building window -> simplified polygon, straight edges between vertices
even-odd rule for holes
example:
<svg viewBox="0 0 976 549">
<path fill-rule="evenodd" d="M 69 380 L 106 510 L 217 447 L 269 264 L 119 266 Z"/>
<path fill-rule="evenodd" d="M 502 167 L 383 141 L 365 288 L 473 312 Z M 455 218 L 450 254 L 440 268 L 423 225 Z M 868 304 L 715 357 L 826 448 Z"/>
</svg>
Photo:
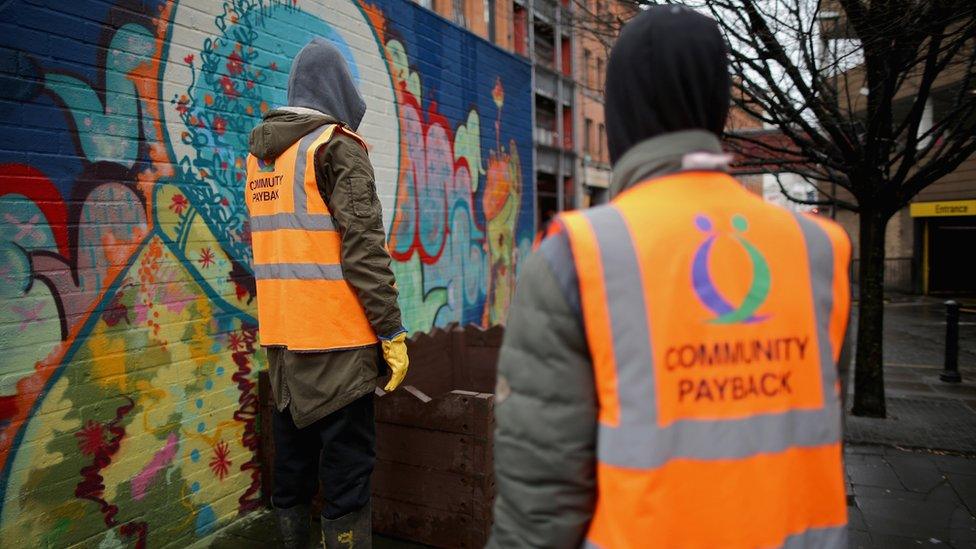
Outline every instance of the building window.
<svg viewBox="0 0 976 549">
<path fill-rule="evenodd" d="M 590 70 L 592 58 L 592 54 L 590 50 L 584 48 L 583 57 L 583 82 L 585 87 L 592 87 L 591 79 L 590 74 Z"/>
<path fill-rule="evenodd" d="M 516 53 L 524 56 L 527 55 L 527 40 L 528 34 L 527 29 L 528 15 L 526 9 L 517 4 L 513 4 L 513 32 L 514 50 Z"/>
<path fill-rule="evenodd" d="M 602 57 L 597 57 L 596 62 L 596 81 L 593 86 L 594 87 L 602 90 L 605 82 L 604 67 L 604 62 Z"/>
<path fill-rule="evenodd" d="M 465 13 L 465 4 L 464 0 L 453 0 L 452 4 L 453 18 L 454 22 L 459 25 L 463 27 L 467 28 L 467 23 Z"/>
<path fill-rule="evenodd" d="M 599 124 L 598 147 L 598 153 L 597 157 L 600 161 L 604 161 L 604 152 L 606 149 L 606 133 L 605 124 Z"/>
<path fill-rule="evenodd" d="M 554 175 L 543 172 L 536 172 L 536 200 L 538 209 L 537 218 L 540 222 L 540 227 L 545 227 L 559 210 L 558 195 L 556 179 Z"/>
<path fill-rule="evenodd" d="M 572 177 L 566 176 L 563 181 L 563 201 L 562 210 L 570 210 L 575 209 L 575 184 Z"/>
<path fill-rule="evenodd" d="M 572 58 L 571 56 L 572 52 L 571 41 L 569 37 L 563 36 L 561 40 L 561 61 L 563 74 L 570 77 L 572 76 Z"/>
<path fill-rule="evenodd" d="M 488 40 L 495 44 L 496 38 L 495 4 L 495 0 L 484 0 L 485 18 L 488 30 Z"/>
<path fill-rule="evenodd" d="M 584 150 L 586 154 L 592 154 L 592 144 L 593 122 L 590 118 L 585 118 L 584 127 L 585 131 L 584 136 Z"/>
<path fill-rule="evenodd" d="M 573 112 L 571 107 L 564 106 L 562 111 L 563 117 L 562 125 L 563 141 L 562 145 L 565 150 L 573 150 Z"/>
<path fill-rule="evenodd" d="M 535 95 L 536 112 L 535 131 L 536 139 L 536 143 L 550 147 L 556 148 L 560 145 L 558 144 L 557 123 L 557 104 L 552 100 L 539 95 Z"/>
<path fill-rule="evenodd" d="M 556 70 L 555 47 L 555 36 L 552 26 L 537 19 L 534 26 L 534 58 L 537 63 L 551 70 Z"/>
</svg>

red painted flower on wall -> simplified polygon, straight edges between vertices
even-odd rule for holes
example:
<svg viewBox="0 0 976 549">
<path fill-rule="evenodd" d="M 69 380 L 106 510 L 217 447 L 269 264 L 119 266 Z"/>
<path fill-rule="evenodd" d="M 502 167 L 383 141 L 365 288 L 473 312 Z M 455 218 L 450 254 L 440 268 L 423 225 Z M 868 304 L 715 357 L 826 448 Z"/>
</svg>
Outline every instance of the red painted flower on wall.
<svg viewBox="0 0 976 549">
<path fill-rule="evenodd" d="M 237 75 L 243 72 L 244 70 L 243 60 L 239 54 L 237 50 L 234 50 L 228 58 L 226 65 L 228 72 L 232 75 Z"/>
<path fill-rule="evenodd" d="M 105 447 L 106 443 L 104 429 L 101 423 L 90 420 L 82 428 L 75 433 L 80 451 L 85 455 L 94 455 Z"/>
<path fill-rule="evenodd" d="M 182 215 L 183 211 L 189 206 L 189 202 L 184 195 L 178 193 L 173 195 L 169 208 L 178 215 Z"/>
<path fill-rule="evenodd" d="M 228 475 L 232 463 L 229 457 L 229 448 L 226 442 L 222 440 L 213 447 L 214 452 L 214 456 L 209 463 L 211 469 L 215 476 L 222 480 Z"/>
<path fill-rule="evenodd" d="M 218 115 L 214 117 L 212 124 L 213 129 L 217 135 L 223 135 L 226 130 L 226 120 L 222 117 Z"/>
<path fill-rule="evenodd" d="M 240 95 L 237 89 L 234 82 L 229 76 L 225 75 L 220 80 L 220 84 L 223 92 L 228 98 L 235 99 Z"/>
<path fill-rule="evenodd" d="M 186 95 L 182 95 L 179 99 L 176 104 L 176 110 L 179 114 L 184 115 L 188 112 L 188 107 L 189 99 Z"/>
<path fill-rule="evenodd" d="M 212 249 L 208 247 L 201 249 L 200 254 L 199 262 L 203 268 L 207 268 L 215 263 L 216 256 Z"/>
<path fill-rule="evenodd" d="M 184 62 L 188 64 L 192 64 L 194 60 L 194 56 L 193 54 L 189 54 L 184 57 Z"/>
</svg>

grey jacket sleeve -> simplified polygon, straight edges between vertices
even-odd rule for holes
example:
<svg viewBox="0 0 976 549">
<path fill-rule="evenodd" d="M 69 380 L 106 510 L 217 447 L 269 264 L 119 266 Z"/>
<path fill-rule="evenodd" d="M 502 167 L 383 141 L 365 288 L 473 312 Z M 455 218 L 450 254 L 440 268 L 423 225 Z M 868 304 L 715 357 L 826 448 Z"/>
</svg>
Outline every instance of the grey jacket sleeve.
<svg viewBox="0 0 976 549">
<path fill-rule="evenodd" d="M 373 169 L 367 153 L 360 144 L 351 137 L 337 133 L 329 142 L 319 150 L 317 166 L 320 190 L 332 214 L 334 223 L 341 235 L 341 265 L 344 277 L 354 289 L 377 336 L 389 338 L 403 330 L 394 275 L 390 267 L 391 259 L 386 246 L 386 237 L 382 222 L 382 207 L 376 192 Z"/>
<path fill-rule="evenodd" d="M 526 259 L 509 314 L 499 365 L 494 446 L 496 493 L 493 530 L 488 546 L 495 548 L 544 547 L 548 548 L 579 547 L 584 539 L 595 504 L 595 455 L 597 407 L 592 367 L 579 312 L 575 275 L 567 241 L 564 237 L 546 239 L 540 251 Z"/>
<path fill-rule="evenodd" d="M 852 367 L 853 336 L 855 336 L 854 319 L 853 310 L 849 317 L 846 331 L 842 342 L 837 366 L 838 370 L 838 378 L 840 382 L 840 400 L 842 408 L 842 415 L 846 428 L 846 412 L 848 404 L 848 391 L 851 383 Z"/>
</svg>

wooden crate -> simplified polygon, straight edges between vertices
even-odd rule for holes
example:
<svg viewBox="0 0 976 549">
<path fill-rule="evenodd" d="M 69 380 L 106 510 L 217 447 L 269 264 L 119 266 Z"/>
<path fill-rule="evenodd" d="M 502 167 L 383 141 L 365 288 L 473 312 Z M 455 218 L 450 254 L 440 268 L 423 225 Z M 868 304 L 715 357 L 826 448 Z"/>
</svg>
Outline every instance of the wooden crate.
<svg viewBox="0 0 976 549">
<path fill-rule="evenodd" d="M 494 388 L 497 358 L 503 335 L 502 327 L 483 330 L 474 326 L 452 326 L 413 336 L 407 342 L 412 366 L 400 389 L 389 394 L 376 390 L 377 462 L 373 477 L 373 530 L 384 535 L 439 547 L 484 547 L 490 530 L 494 492 L 492 435 L 494 427 Z M 259 385 L 262 403 L 261 412 L 264 493 L 269 494 L 273 480 L 270 466 L 273 455 L 270 415 L 273 406 L 265 372 Z"/>
</svg>

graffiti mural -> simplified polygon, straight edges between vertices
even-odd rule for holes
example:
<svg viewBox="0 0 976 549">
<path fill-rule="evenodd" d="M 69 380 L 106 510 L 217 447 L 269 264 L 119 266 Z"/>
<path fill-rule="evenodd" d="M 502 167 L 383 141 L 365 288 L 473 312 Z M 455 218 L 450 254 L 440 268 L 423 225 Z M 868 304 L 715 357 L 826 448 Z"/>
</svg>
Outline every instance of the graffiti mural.
<svg viewBox="0 0 976 549">
<path fill-rule="evenodd" d="M 258 347 L 248 220 L 241 193 L 248 133 L 266 111 L 283 104 L 291 58 L 314 36 L 327 37 L 341 49 L 369 106 L 360 130 L 370 145 L 407 327 L 416 332 L 455 321 L 488 325 L 504 322 L 520 257 L 527 253 L 534 223 L 531 178 L 531 102 L 529 66 L 405 0 L 278 0 L 70 2 L 14 0 L 0 4 L 0 282 L 0 539 L 18 539 L 31 546 L 183 546 L 259 505 L 256 374 L 265 364 Z"/>
</svg>

